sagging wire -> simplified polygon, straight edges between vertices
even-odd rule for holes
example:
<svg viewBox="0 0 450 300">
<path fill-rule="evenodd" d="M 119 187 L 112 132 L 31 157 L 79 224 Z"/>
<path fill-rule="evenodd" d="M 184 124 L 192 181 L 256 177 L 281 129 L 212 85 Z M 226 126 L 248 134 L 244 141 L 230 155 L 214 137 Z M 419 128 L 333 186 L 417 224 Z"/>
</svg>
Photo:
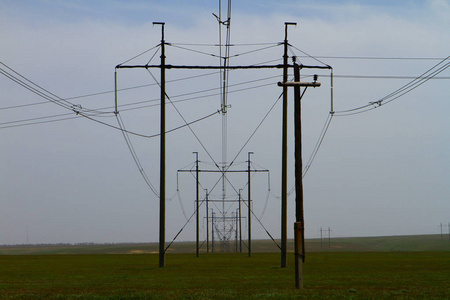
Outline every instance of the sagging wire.
<svg viewBox="0 0 450 300">
<path fill-rule="evenodd" d="M 12 72 L 18 76 L 16 76 L 4 69 L 0 69 L 0 73 L 9 79 L 27 89 L 37 95 L 51 102 L 52 103 L 71 111 L 76 114 L 92 120 L 91 116 L 96 116 L 100 114 L 111 114 L 114 112 L 107 112 L 96 110 L 83 108 L 81 105 L 74 104 L 56 95 L 35 83 L 22 75 L 5 64 L 1 62 L 0 63 L 2 65 Z M 96 121 L 103 123 L 97 120 Z"/>
<path fill-rule="evenodd" d="M 448 62 L 442 66 L 439 66 L 450 58 L 450 55 L 422 74 L 418 76 L 414 79 L 391 93 L 383 97 L 378 100 L 369 102 L 369 104 L 359 107 L 342 111 L 335 111 L 336 116 L 346 116 L 358 114 L 366 112 L 380 107 L 395 100 L 408 93 L 425 83 L 429 80 L 433 78 L 445 70 L 450 67 L 450 62 Z"/>
<path fill-rule="evenodd" d="M 159 194 L 156 189 L 151 182 L 144 169 L 135 150 L 130 138 L 127 132 L 123 121 L 120 115 L 121 114 L 116 114 L 116 118 L 118 122 L 120 128 L 127 145 L 129 150 L 138 169 L 145 182 L 150 189 L 154 194 L 155 196 L 159 198 Z"/>
<path fill-rule="evenodd" d="M 321 146 L 329 127 L 334 114 L 333 113 L 329 113 L 326 120 L 319 137 L 313 150 L 313 151 L 306 164 L 303 171 L 302 176 L 304 178 L 311 166 Z"/>
</svg>

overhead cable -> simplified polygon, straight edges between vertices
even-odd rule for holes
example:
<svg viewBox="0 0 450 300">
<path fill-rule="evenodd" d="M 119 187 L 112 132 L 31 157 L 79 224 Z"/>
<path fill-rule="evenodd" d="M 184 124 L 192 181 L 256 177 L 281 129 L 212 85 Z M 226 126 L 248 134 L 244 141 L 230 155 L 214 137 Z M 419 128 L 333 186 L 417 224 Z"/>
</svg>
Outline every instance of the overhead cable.
<svg viewBox="0 0 450 300">
<path fill-rule="evenodd" d="M 321 146 L 329 127 L 334 114 L 335 113 L 331 112 L 328 115 L 323 128 L 314 148 L 312 153 L 305 166 L 303 172 L 302 177 L 305 177 L 306 174 L 309 170 Z"/>
<path fill-rule="evenodd" d="M 124 123 L 120 115 L 121 114 L 115 114 L 118 123 L 128 148 L 137 167 L 140 173 L 147 185 L 153 193 L 155 196 L 159 198 L 159 194 L 156 189 L 151 182 L 144 169 L 135 150 L 127 131 L 126 130 Z"/>
<path fill-rule="evenodd" d="M 127 63 L 132 60 L 136 59 L 138 57 L 142 56 L 142 55 L 147 53 L 151 51 L 156 48 L 160 48 L 161 44 L 159 44 L 155 46 L 147 50 L 146 50 L 143 52 L 127 60 L 116 66 L 120 66 L 126 63 Z M 159 49 L 158 50 L 159 52 Z"/>
<path fill-rule="evenodd" d="M 166 92 L 165 95 L 177 112 L 184 122 L 186 124 L 182 127 L 187 126 L 191 132 L 195 137 L 207 154 L 211 159 L 211 160 L 215 162 L 217 167 L 219 167 L 211 155 L 202 142 L 193 130 L 190 125 L 190 123 L 188 123 L 184 117 L 167 94 Z M 146 69 L 151 76 L 158 84 L 159 85 L 160 84 L 154 76 L 150 71 L 149 69 Z M 219 111 L 218 111 L 213 114 L 220 113 L 220 111 Z M 211 116 L 210 114 L 208 117 Z"/>
<path fill-rule="evenodd" d="M 414 79 L 401 87 L 387 95 L 375 101 L 372 101 L 365 105 L 358 107 L 346 110 L 340 111 L 336 111 L 335 114 L 337 116 L 345 116 L 363 113 L 374 109 L 391 102 L 410 92 L 428 81 L 444 71 L 450 67 L 450 62 L 448 62 L 443 65 L 442 64 L 450 58 L 450 56 L 447 57 L 422 74 L 418 76 Z"/>
</svg>

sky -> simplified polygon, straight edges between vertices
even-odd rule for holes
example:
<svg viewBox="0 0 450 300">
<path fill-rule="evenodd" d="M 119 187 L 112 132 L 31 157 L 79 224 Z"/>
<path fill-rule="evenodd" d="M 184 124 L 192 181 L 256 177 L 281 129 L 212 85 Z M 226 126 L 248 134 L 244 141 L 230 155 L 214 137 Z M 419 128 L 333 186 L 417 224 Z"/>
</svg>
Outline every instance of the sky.
<svg viewBox="0 0 450 300">
<path fill-rule="evenodd" d="M 0 0 L 1 70 L 30 81 L 71 104 L 65 108 L 39 96 L 5 76 L 0 76 L 0 146 L 2 150 L 0 180 L 0 244 L 158 242 L 159 200 L 146 183 L 129 150 L 114 114 L 114 70 L 118 64 L 159 64 L 161 27 L 152 22 L 165 22 L 166 61 L 174 65 L 219 65 L 219 25 L 213 14 L 219 15 L 219 1 L 132 1 Z M 329 70 L 302 69 L 302 80 L 309 81 L 317 73 L 322 87 L 307 90 L 302 101 L 303 158 L 305 165 L 313 151 L 331 109 L 331 96 L 335 113 L 313 163 L 303 178 L 306 238 L 319 238 L 321 228 L 331 229 L 331 236 L 371 236 L 439 233 L 441 222 L 446 233 L 450 219 L 450 141 L 448 107 L 450 71 L 445 69 L 434 77 L 392 101 L 388 98 L 376 109 L 352 115 L 340 112 L 368 105 L 403 87 L 450 55 L 450 0 L 411 1 L 232 1 L 230 28 L 230 65 L 282 64 L 284 22 L 297 22 L 288 28 L 289 57 L 296 56 L 303 65 L 330 65 L 333 69 L 333 94 Z M 222 114 L 212 114 L 220 109 L 220 74 L 213 70 L 172 70 L 167 70 L 167 129 L 173 129 L 206 116 L 210 117 L 167 134 L 166 190 L 167 206 L 166 240 L 171 241 L 194 212 L 195 176 L 176 170 L 193 168 L 198 151 L 201 169 L 214 170 L 214 162 L 233 161 L 233 170 L 246 170 L 248 152 L 252 152 L 252 168 L 271 171 L 252 175 L 252 198 L 253 202 L 252 235 L 254 239 L 268 239 L 265 229 L 276 239 L 280 238 L 281 150 L 281 88 L 276 85 L 282 78 L 282 70 L 234 70 L 229 73 L 226 158 L 222 153 Z M 118 69 L 117 74 L 119 115 L 128 131 L 147 136 L 159 134 L 159 69 Z M 145 138 L 130 133 L 129 138 L 145 173 L 159 192 L 159 137 Z M 237 200 L 239 188 L 247 200 L 247 181 L 245 172 L 229 175 L 226 199 Z M 288 191 L 293 187 L 293 91 L 289 91 L 289 114 Z M 221 198 L 221 184 L 215 187 L 217 173 L 201 173 L 200 199 L 205 199 L 205 189 L 211 190 L 210 199 Z M 295 191 L 288 197 L 288 238 L 293 237 Z M 195 241 L 195 221 L 190 220 L 179 237 L 180 241 Z M 202 205 L 200 228 L 201 240 L 206 236 L 205 209 Z M 226 18 L 227 1 L 222 1 L 222 20 Z M 88 118 L 75 114 L 81 105 Z M 227 205 L 228 214 L 236 212 L 236 205 Z M 220 212 L 221 204 L 215 203 L 212 208 Z"/>
</svg>

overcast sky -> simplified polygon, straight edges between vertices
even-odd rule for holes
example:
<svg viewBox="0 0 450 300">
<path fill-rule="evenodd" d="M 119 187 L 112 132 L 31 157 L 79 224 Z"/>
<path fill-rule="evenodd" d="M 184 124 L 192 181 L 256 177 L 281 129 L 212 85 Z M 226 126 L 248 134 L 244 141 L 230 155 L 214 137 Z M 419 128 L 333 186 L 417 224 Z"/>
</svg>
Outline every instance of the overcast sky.
<svg viewBox="0 0 450 300">
<path fill-rule="evenodd" d="M 119 130 L 82 117 L 35 94 L 2 75 L 0 79 L 0 145 L 2 150 L 0 180 L 0 244 L 107 242 L 158 242 L 159 200 L 144 181 Z M 450 122 L 448 118 L 450 70 L 444 71 L 397 99 L 367 112 L 349 116 L 335 115 L 315 160 L 304 179 L 306 237 L 318 238 L 320 227 L 331 228 L 333 236 L 366 236 L 440 233 L 439 225 L 450 223 Z M 88 113 L 93 119 L 118 127 L 114 113 L 114 67 L 159 44 L 162 28 L 151 24 L 156 21 L 166 23 L 167 63 L 218 65 L 219 47 L 186 44 L 219 44 L 218 23 L 212 13 L 219 14 L 218 1 L 152 1 L 99 1 L 0 0 L 1 69 L 13 73 L 7 66 L 55 95 L 83 108 L 96 110 Z M 342 111 L 363 106 L 383 98 L 433 67 L 450 54 L 450 2 L 446 0 L 414 1 L 264 1 L 232 1 L 231 32 L 231 64 L 281 63 L 283 54 L 284 22 L 297 22 L 298 26 L 289 28 L 290 56 L 297 55 L 304 65 L 331 65 L 334 72 L 334 111 Z M 280 238 L 281 147 L 281 88 L 276 85 L 282 78 L 281 69 L 230 71 L 227 162 L 235 160 L 235 170 L 246 169 L 247 152 L 253 151 L 254 168 L 270 170 L 270 193 L 267 173 L 257 173 L 252 178 L 254 213 L 275 238 Z M 177 194 L 177 169 L 192 167 L 195 160 L 194 151 L 198 151 L 201 169 L 214 169 L 213 162 L 222 162 L 222 116 L 217 114 L 190 126 L 204 147 L 186 126 L 167 135 L 167 241 L 171 240 L 194 211 L 195 181 L 189 173 L 179 174 Z M 220 109 L 219 74 L 215 71 L 167 70 L 167 94 L 174 103 L 167 106 L 167 129 L 175 128 L 188 122 L 204 117 Z M 159 132 L 159 88 L 154 81 L 159 79 L 159 70 L 120 70 L 118 76 L 119 113 L 128 131 L 151 136 Z M 318 73 L 322 87 L 307 90 L 302 101 L 304 163 L 310 157 L 330 110 L 330 71 L 303 69 L 302 80 L 309 81 L 312 74 Z M 155 187 L 159 188 L 159 139 L 129 135 L 144 170 Z M 246 174 L 230 175 L 227 190 L 228 199 L 237 199 L 236 190 L 242 189 L 246 200 Z M 289 151 L 289 191 L 293 185 L 293 94 L 290 90 Z M 201 198 L 205 197 L 203 189 L 212 189 L 211 198 L 220 198 L 220 186 L 213 189 L 217 174 L 202 174 Z M 160 64 L 156 48 L 129 62 Z M 294 192 L 289 195 L 288 230 L 291 239 L 294 219 Z M 195 224 L 192 220 L 180 236 L 179 240 L 195 240 Z M 253 238 L 268 238 L 262 227 L 253 219 Z M 247 144 L 243 146 L 267 114 L 265 120 Z M 201 237 L 206 236 L 204 219 L 201 223 Z M 226 15 L 226 1 L 222 2 L 222 18 Z M 305 57 L 305 52 L 321 61 Z"/>
</svg>

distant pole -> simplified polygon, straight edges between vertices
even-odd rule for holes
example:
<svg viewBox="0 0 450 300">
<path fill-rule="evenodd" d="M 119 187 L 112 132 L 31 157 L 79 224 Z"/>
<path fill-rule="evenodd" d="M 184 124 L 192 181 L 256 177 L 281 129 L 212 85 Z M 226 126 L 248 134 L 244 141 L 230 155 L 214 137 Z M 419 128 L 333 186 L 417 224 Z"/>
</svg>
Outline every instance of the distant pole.
<svg viewBox="0 0 450 300">
<path fill-rule="evenodd" d="M 209 198 L 208 191 L 209 190 L 205 189 L 206 197 L 206 211 L 207 227 L 206 231 L 207 239 L 207 253 L 209 253 L 209 203 L 208 202 Z"/>
<path fill-rule="evenodd" d="M 450 223 L 448 223 L 448 228 L 449 238 L 449 242 L 450 240 Z"/>
<path fill-rule="evenodd" d="M 323 245 L 323 240 L 322 227 L 320 227 L 320 233 L 321 245 L 321 249 Z"/>
<path fill-rule="evenodd" d="M 238 210 L 239 214 L 238 218 L 239 216 L 239 252 L 242 253 L 242 225 L 241 204 L 241 193 L 242 189 L 239 189 L 239 205 Z"/>
<path fill-rule="evenodd" d="M 161 43 L 161 73 L 160 77 L 161 83 L 161 91 L 160 95 L 161 101 L 160 115 L 161 113 L 160 122 L 160 221 L 159 244 L 159 266 L 160 268 L 165 266 L 165 130 L 165 100 L 166 96 L 165 85 L 165 48 L 164 31 L 164 27 L 165 23 L 161 22 L 154 22 L 153 25 L 161 25 L 162 34 Z"/>
<path fill-rule="evenodd" d="M 238 209 L 236 209 L 235 216 L 235 227 L 236 225 L 235 234 L 235 251 L 237 254 L 238 250 L 238 228 L 239 224 L 238 215 Z"/>
<path fill-rule="evenodd" d="M 328 241 L 329 249 L 331 246 L 331 229 L 332 228 L 328 227 Z"/>
<path fill-rule="evenodd" d="M 441 237 L 441 241 L 443 241 L 443 225 L 444 224 L 440 223 L 440 227 Z"/>
<path fill-rule="evenodd" d="M 251 154 L 253 154 L 253 152 L 248 152 L 248 257 L 251 257 L 251 231 L 251 174 L 250 170 L 251 166 Z"/>
<path fill-rule="evenodd" d="M 199 169 L 198 152 L 193 152 L 196 156 L 196 257 L 199 257 Z"/>
<path fill-rule="evenodd" d="M 212 232 L 211 230 L 212 236 L 212 241 L 211 248 L 213 254 L 214 252 L 214 216 L 215 214 L 213 210 L 212 211 L 212 215 L 211 222 Z"/>
<path fill-rule="evenodd" d="M 287 131 L 288 123 L 287 125 L 288 107 L 288 90 L 286 86 L 283 86 L 282 118 L 282 170 L 281 179 L 282 183 L 281 190 L 282 188 L 281 197 L 281 267 L 283 268 L 287 266 Z M 284 44 L 283 67 L 283 82 L 287 82 L 288 78 L 288 38 L 287 40 L 288 26 L 291 25 L 296 25 L 296 23 L 289 22 L 285 22 L 285 35 Z"/>
</svg>

